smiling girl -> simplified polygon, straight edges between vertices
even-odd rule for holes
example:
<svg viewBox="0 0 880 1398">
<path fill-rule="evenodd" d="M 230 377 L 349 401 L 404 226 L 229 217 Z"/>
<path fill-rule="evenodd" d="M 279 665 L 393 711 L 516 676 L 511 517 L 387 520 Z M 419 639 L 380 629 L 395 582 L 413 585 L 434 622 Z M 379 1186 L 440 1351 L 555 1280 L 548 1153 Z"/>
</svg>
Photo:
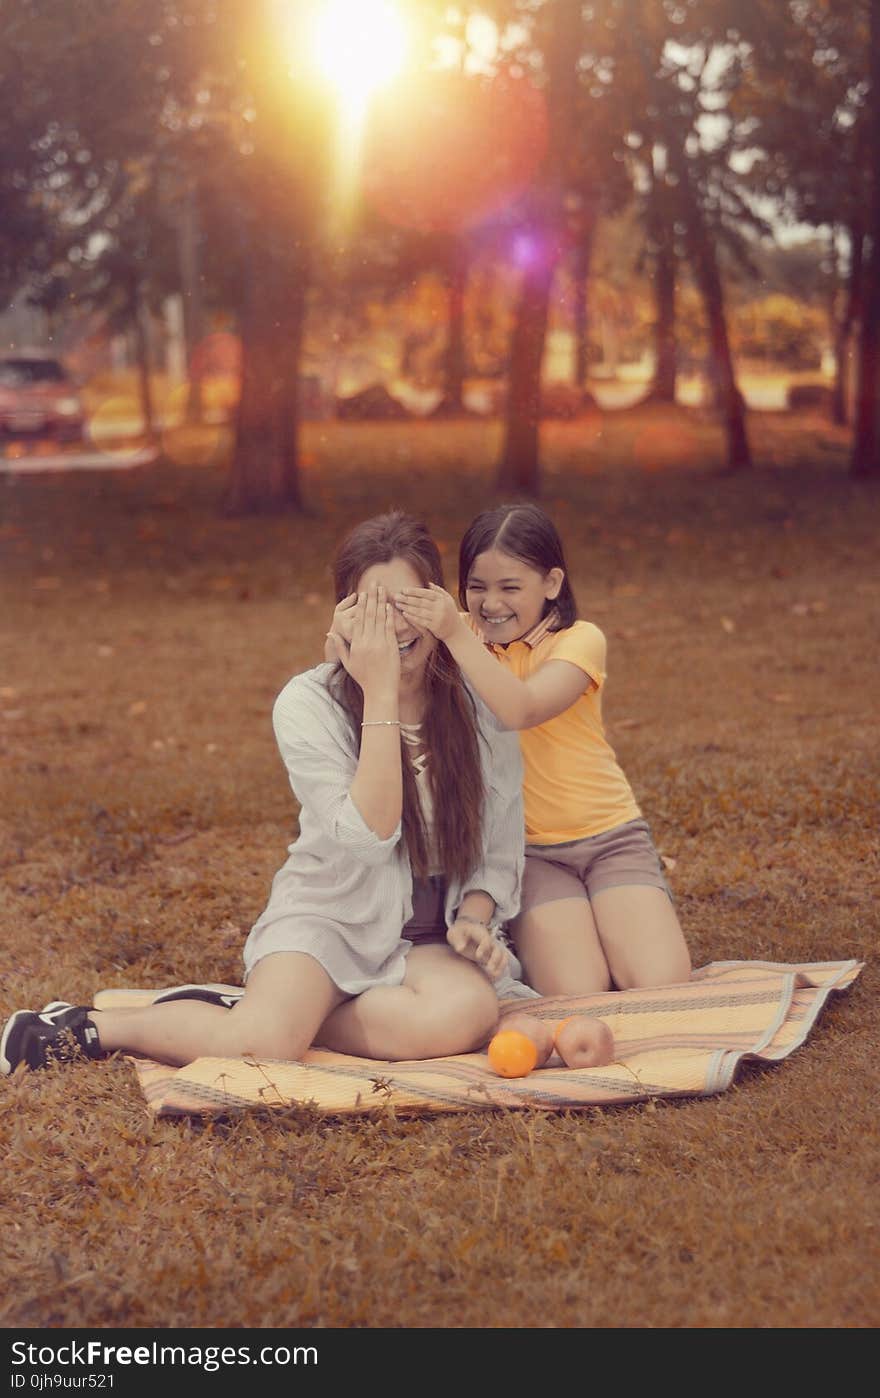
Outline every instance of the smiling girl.
<svg viewBox="0 0 880 1398">
<path fill-rule="evenodd" d="M 606 677 L 606 641 L 599 627 L 579 618 L 559 536 L 550 518 L 531 503 L 505 505 L 481 513 L 467 529 L 459 551 L 460 602 L 468 609 L 465 617 L 442 587 L 405 588 L 394 598 L 405 620 L 441 639 L 465 676 L 505 729 L 518 729 L 524 762 L 525 864 L 521 909 L 510 930 L 528 982 L 543 995 L 569 995 L 683 982 L 690 977 L 690 957 L 647 822 L 605 735 L 601 699 Z"/>
</svg>

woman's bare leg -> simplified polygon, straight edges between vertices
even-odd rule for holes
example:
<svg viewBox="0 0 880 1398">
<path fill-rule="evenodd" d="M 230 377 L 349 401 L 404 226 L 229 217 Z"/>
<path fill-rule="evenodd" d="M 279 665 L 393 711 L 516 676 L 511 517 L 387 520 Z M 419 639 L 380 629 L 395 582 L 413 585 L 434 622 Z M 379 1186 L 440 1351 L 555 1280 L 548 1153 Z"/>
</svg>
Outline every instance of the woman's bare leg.
<svg viewBox="0 0 880 1398">
<path fill-rule="evenodd" d="M 179 1067 L 202 1057 L 257 1057 L 299 1061 L 314 1040 L 318 1028 L 330 1011 L 346 999 L 316 960 L 304 953 L 275 953 L 258 962 L 250 974 L 243 997 L 231 1010 L 194 1000 L 180 1000 L 140 1008 L 94 1011 L 91 1017 L 97 1029 L 102 1049 L 107 1053 L 119 1050 L 133 1052 Z"/>
<path fill-rule="evenodd" d="M 481 969 L 442 944 L 414 946 L 407 956 L 405 980 L 399 986 L 375 986 L 331 1011 L 315 1038 L 323 1046 L 352 1055 L 394 1061 L 440 1057 L 472 1051 L 484 1045 L 498 1022 L 499 1006 L 493 986 Z"/>
</svg>

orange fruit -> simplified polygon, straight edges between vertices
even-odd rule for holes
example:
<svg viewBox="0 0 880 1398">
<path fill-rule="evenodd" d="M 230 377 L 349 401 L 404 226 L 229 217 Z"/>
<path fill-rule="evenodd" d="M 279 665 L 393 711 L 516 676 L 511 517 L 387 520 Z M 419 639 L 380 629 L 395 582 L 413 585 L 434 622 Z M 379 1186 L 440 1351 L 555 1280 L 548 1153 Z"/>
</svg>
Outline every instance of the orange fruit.
<svg viewBox="0 0 880 1398">
<path fill-rule="evenodd" d="M 535 1068 L 537 1060 L 537 1049 L 535 1044 L 527 1035 L 515 1030 L 502 1030 L 495 1034 L 488 1047 L 488 1056 L 491 1067 L 500 1077 L 511 1078 L 525 1076 Z"/>
</svg>

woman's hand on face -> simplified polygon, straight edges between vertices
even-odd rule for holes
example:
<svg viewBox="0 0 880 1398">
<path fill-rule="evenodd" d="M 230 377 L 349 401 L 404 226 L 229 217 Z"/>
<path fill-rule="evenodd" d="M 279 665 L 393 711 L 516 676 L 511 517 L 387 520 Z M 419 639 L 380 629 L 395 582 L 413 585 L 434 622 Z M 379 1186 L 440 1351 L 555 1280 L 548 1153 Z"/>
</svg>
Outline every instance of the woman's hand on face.
<svg viewBox="0 0 880 1398">
<path fill-rule="evenodd" d="M 461 624 L 458 607 L 453 597 L 439 585 L 431 583 L 428 588 L 405 588 L 395 596 L 395 603 L 407 621 L 421 629 L 429 631 L 439 640 L 446 641 L 450 639 Z"/>
<path fill-rule="evenodd" d="M 386 589 L 381 587 L 357 594 L 352 606 L 344 608 L 341 629 L 336 629 L 337 615 L 348 599 L 343 599 L 334 615 L 334 627 L 328 634 L 328 640 L 334 644 L 338 659 L 366 694 L 370 688 L 387 690 L 396 694 L 400 676 L 400 658 L 397 641 L 393 607 L 388 600 Z"/>
<path fill-rule="evenodd" d="M 353 593 L 341 599 L 334 611 L 324 650 L 324 661 L 334 662 L 339 661 L 344 664 L 344 658 L 347 654 L 351 641 L 355 607 L 358 594 Z"/>
<path fill-rule="evenodd" d="M 355 611 L 359 593 L 355 592 L 341 598 L 334 611 L 329 634 L 335 634 L 342 637 L 349 645 L 351 642 Z"/>
<path fill-rule="evenodd" d="M 447 942 L 457 953 L 479 965 L 491 980 L 497 980 L 508 967 L 508 951 L 489 928 L 479 923 L 462 918 L 455 921 L 447 930 Z"/>
</svg>

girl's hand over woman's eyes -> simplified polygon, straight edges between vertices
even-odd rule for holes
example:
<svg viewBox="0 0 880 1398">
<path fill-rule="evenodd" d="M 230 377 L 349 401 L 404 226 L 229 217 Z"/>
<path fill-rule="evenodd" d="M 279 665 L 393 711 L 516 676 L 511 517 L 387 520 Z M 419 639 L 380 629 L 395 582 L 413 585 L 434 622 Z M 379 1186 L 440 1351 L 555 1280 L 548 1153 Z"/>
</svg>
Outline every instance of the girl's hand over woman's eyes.
<svg viewBox="0 0 880 1398">
<path fill-rule="evenodd" d="M 396 595 L 395 603 L 408 622 L 424 630 L 428 630 L 439 640 L 448 641 L 462 623 L 458 607 L 453 597 L 439 585 L 431 583 L 428 588 L 406 588 Z"/>
</svg>

